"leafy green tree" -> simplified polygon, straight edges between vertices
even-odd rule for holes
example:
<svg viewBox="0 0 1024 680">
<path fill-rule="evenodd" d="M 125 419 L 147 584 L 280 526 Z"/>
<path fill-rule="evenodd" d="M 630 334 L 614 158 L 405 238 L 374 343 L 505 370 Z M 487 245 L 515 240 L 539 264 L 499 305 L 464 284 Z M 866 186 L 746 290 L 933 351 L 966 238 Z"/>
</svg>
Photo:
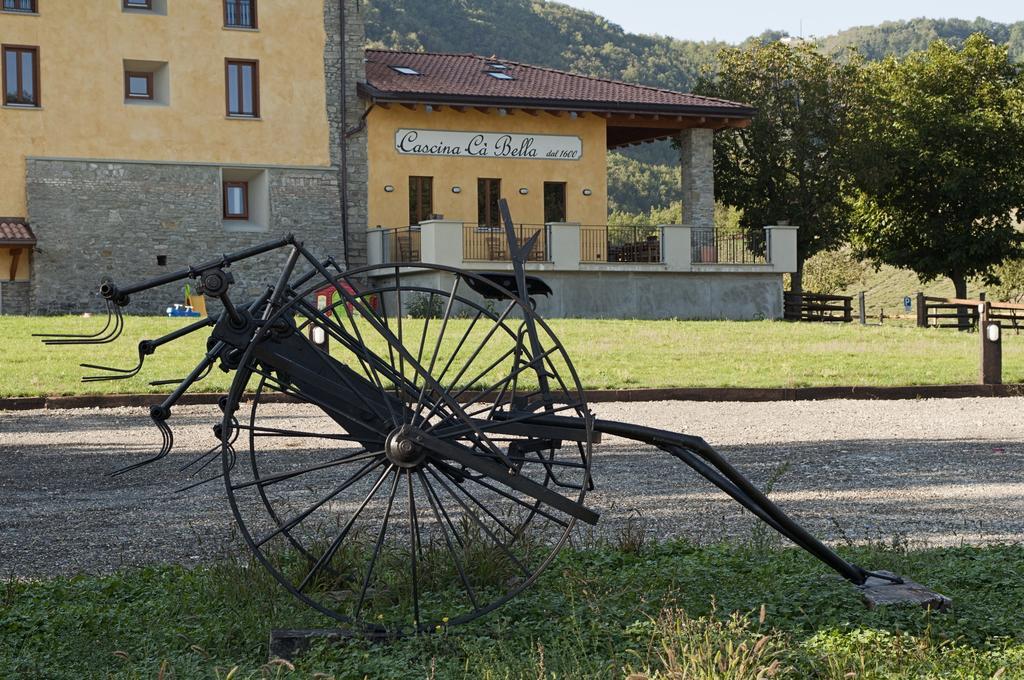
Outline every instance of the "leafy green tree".
<svg viewBox="0 0 1024 680">
<path fill-rule="evenodd" d="M 759 110 L 750 127 L 716 134 L 715 143 L 715 178 L 718 195 L 726 203 L 743 209 L 741 224 L 753 239 L 763 235 L 763 226 L 788 222 L 798 226 L 798 271 L 792 276 L 792 289 L 801 292 L 803 262 L 819 251 L 833 249 L 844 241 L 849 224 L 850 204 L 847 198 L 848 173 L 844 161 L 844 151 L 849 132 L 849 99 L 856 90 L 862 66 L 855 57 L 843 63 L 822 55 L 812 44 L 755 43 L 744 49 L 727 49 L 720 52 L 718 72 L 706 73 L 698 84 L 697 93 L 748 103 Z"/>
<path fill-rule="evenodd" d="M 864 262 L 856 257 L 849 248 L 843 248 L 837 251 L 826 251 L 820 252 L 811 258 L 805 263 L 804 274 L 804 284 L 808 290 L 824 294 L 836 294 L 849 287 L 864 280 L 867 268 Z"/>
<path fill-rule="evenodd" d="M 991 292 L 994 299 L 1005 302 L 1018 303 L 1024 302 L 1024 259 L 1009 259 L 1000 264 L 995 272 L 1000 281 Z"/>
<path fill-rule="evenodd" d="M 912 54 L 902 61 L 890 58 L 868 68 L 865 87 L 857 100 L 856 176 L 863 193 L 857 202 L 852 239 L 858 253 L 878 265 L 884 263 L 915 271 L 923 283 L 945 276 L 953 282 L 957 297 L 966 297 L 967 281 L 978 276 L 988 284 L 997 283 L 996 265 L 1024 252 L 1024 235 L 1015 228 L 1014 213 L 1024 207 L 1024 78 L 1019 67 L 1010 62 L 1007 51 L 979 34 L 968 38 L 961 50 L 937 41 L 926 51 Z"/>
</svg>

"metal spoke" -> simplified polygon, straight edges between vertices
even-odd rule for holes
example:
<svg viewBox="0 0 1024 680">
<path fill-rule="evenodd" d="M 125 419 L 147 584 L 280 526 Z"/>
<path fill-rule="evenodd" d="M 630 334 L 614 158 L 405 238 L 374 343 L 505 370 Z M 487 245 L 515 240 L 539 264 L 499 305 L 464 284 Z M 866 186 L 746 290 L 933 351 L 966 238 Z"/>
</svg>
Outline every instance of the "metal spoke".
<svg viewBox="0 0 1024 680">
<path fill-rule="evenodd" d="M 505 319 L 516 305 L 516 301 L 514 299 L 503 311 L 500 316 L 496 318 L 494 324 L 490 329 L 474 351 L 467 362 L 463 366 L 446 390 L 449 393 L 453 390 L 459 381 L 475 360 L 477 357 L 493 336 L 497 329 L 501 327 Z"/>
<path fill-rule="evenodd" d="M 330 434 L 280 428 L 261 427 L 245 425 L 235 425 L 237 429 L 252 431 L 256 437 L 288 437 L 292 436 L 296 437 L 346 441 L 359 441 L 357 438 L 351 435 Z"/>
<path fill-rule="evenodd" d="M 414 611 L 414 626 L 418 630 L 420 622 L 420 612 L 418 588 L 418 580 L 417 557 L 421 547 L 420 534 L 416 509 L 412 479 L 412 470 L 405 471 L 407 481 L 409 509 L 410 553 L 411 586 Z"/>
<path fill-rule="evenodd" d="M 539 508 L 539 502 L 531 504 L 483 481 L 480 477 L 467 475 L 462 475 L 466 479 L 472 481 L 525 508 L 542 516 L 556 523 L 563 527 L 569 527 L 569 522 L 556 517 Z M 446 476 L 454 482 L 455 480 L 446 472 Z"/>
<path fill-rule="evenodd" d="M 238 490 L 257 485 L 264 487 L 294 478 L 307 473 L 331 468 L 351 463 L 364 461 L 382 456 L 386 452 L 382 450 L 370 452 L 363 449 L 359 452 L 324 463 L 268 477 L 264 477 L 232 486 L 232 490 Z"/>
<path fill-rule="evenodd" d="M 270 540 L 283 532 L 286 533 L 306 519 L 324 505 L 350 486 L 364 477 L 373 469 L 383 464 L 382 460 L 369 462 L 329 494 L 309 508 L 268 534 L 253 543 L 257 548 L 262 546 Z"/>
<path fill-rule="evenodd" d="M 365 601 L 365 597 L 371 581 L 373 570 L 382 548 L 388 525 L 391 512 L 398 488 L 401 475 L 401 470 L 396 471 L 392 489 L 390 493 L 386 509 L 373 553 L 366 573 L 358 602 L 353 616 L 358 619 Z"/>
<path fill-rule="evenodd" d="M 350 517 L 340 534 L 334 539 L 329 547 L 317 561 L 296 589 L 301 592 L 322 568 L 331 561 L 357 520 L 359 516 L 375 495 L 386 478 L 396 466 L 390 464 L 385 470 L 357 509 Z"/>
<path fill-rule="evenodd" d="M 433 353 L 426 374 L 433 374 L 437 359 L 450 318 L 461 280 L 458 276 L 455 280 L 449 296 L 440 330 L 437 336 Z M 427 381 L 425 379 L 416 404 L 412 410 L 417 417 L 422 409 L 427 386 Z M 422 364 L 421 360 L 417 360 L 417 363 Z"/>
<path fill-rule="evenodd" d="M 463 567 L 449 537 L 435 503 L 440 504 L 433 491 L 426 477 L 421 470 L 417 470 L 417 474 L 426 493 L 429 504 L 442 533 L 445 543 L 455 565 L 470 601 L 475 610 L 480 608 L 475 593 L 466 575 Z M 455 539 L 459 540 L 456 532 Z"/>
<path fill-rule="evenodd" d="M 493 532 L 463 500 L 449 488 L 447 484 L 432 469 L 428 468 L 428 471 L 448 493 L 463 509 L 470 518 L 479 528 L 485 532 L 494 544 L 498 545 L 510 560 L 523 572 L 524 576 L 528 579 L 533 575 L 530 572 L 511 551 Z"/>
</svg>

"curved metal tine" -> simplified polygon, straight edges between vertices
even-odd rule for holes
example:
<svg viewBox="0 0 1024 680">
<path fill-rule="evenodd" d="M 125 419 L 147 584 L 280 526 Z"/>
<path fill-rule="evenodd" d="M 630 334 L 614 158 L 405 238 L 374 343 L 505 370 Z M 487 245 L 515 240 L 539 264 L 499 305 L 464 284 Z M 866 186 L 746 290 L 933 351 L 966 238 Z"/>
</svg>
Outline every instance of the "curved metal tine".
<svg viewBox="0 0 1024 680">
<path fill-rule="evenodd" d="M 73 334 L 51 333 L 33 333 L 31 337 L 50 338 L 82 338 L 84 339 L 100 337 L 105 333 L 110 326 L 113 316 L 111 312 L 111 301 L 105 301 L 107 316 L 106 325 L 98 332 L 91 334 Z"/>
<path fill-rule="evenodd" d="M 116 305 L 114 307 L 114 326 L 104 336 L 97 338 L 49 338 L 43 341 L 43 345 L 103 345 L 114 341 L 121 337 L 121 332 L 124 331 L 125 323 L 124 316 L 121 312 L 121 308 Z"/>
<path fill-rule="evenodd" d="M 178 468 L 178 472 L 182 472 L 202 461 L 207 461 L 190 476 L 194 476 L 203 470 L 216 458 L 216 454 L 221 450 L 222 445 L 219 441 L 216 445 L 184 465 Z M 232 417 L 233 422 L 231 439 L 227 443 L 229 447 L 233 446 L 237 440 L 239 435 L 238 418 Z"/>
<path fill-rule="evenodd" d="M 175 493 L 182 493 L 220 479 L 224 478 L 224 471 L 215 475 L 186 486 L 175 490 Z M 233 469 L 235 463 L 237 459 L 234 448 L 229 444 L 227 448 L 230 458 L 229 469 Z M 205 468 L 209 463 L 208 461 L 203 467 Z M 210 462 L 217 458 L 213 457 Z M 194 474 L 198 474 L 199 470 Z"/>
<path fill-rule="evenodd" d="M 140 348 L 138 362 L 135 367 L 129 369 L 125 369 L 85 363 L 79 364 L 82 368 L 113 372 L 121 375 L 101 375 L 83 376 L 81 381 L 87 383 L 94 382 L 120 380 L 129 379 L 137 375 L 141 371 L 146 357 Z"/>
<path fill-rule="evenodd" d="M 179 378 L 177 379 L 168 379 L 152 381 L 148 384 L 151 386 L 162 386 L 179 384 L 185 381 L 188 378 Z M 194 385 L 209 376 L 213 368 L 214 364 L 210 364 L 192 383 Z"/>
<path fill-rule="evenodd" d="M 113 313 L 113 327 L 108 330 L 102 337 L 83 337 L 67 336 L 44 339 L 43 343 L 47 345 L 81 345 L 106 344 L 115 341 L 122 333 L 124 326 L 124 319 L 119 307 L 112 305 Z"/>
<path fill-rule="evenodd" d="M 126 466 L 108 473 L 108 476 L 115 477 L 161 460 L 169 454 L 173 447 L 173 434 L 170 428 L 165 421 L 154 421 L 162 436 L 163 440 L 160 451 L 154 456 L 143 461 Z"/>
</svg>

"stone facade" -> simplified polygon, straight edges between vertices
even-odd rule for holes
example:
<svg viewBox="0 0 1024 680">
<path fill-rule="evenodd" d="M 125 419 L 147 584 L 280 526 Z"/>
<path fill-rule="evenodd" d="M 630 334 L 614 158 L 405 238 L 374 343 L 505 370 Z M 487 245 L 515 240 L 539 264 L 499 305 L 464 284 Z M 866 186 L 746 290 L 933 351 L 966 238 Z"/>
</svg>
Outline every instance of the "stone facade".
<svg viewBox="0 0 1024 680">
<path fill-rule="evenodd" d="M 104 307 L 97 288 L 105 278 L 124 284 L 165 274 L 214 257 L 292 233 L 307 242 L 318 255 L 341 252 L 338 174 L 335 169 L 266 168 L 269 199 L 269 223 L 264 230 L 240 231 L 226 229 L 222 216 L 221 168 L 217 166 L 150 163 L 28 159 L 27 195 L 32 224 L 38 240 L 32 283 L 31 306 L 36 313 L 79 313 Z M 238 282 L 236 300 L 256 295 L 275 280 L 286 258 L 283 251 L 231 268 Z M 162 313 L 167 306 L 184 298 L 180 283 L 135 297 L 129 311 L 133 313 Z M 158 265 L 157 256 L 166 256 L 166 265 Z"/>
<path fill-rule="evenodd" d="M 714 131 L 706 128 L 693 128 L 680 133 L 683 218 L 683 224 L 699 228 L 710 228 L 714 226 L 714 215 L 715 203 L 714 180 L 713 145 Z"/>
<path fill-rule="evenodd" d="M 30 313 L 31 309 L 30 295 L 31 291 L 31 285 L 29 281 L 0 281 L 0 315 L 24 315 Z"/>
</svg>

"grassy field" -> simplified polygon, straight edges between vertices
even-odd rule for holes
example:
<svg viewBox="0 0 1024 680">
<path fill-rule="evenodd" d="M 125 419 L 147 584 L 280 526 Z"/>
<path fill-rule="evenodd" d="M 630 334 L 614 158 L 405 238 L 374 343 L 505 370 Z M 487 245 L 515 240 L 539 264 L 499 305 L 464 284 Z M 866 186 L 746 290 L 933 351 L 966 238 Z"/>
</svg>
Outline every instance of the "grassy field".
<svg viewBox="0 0 1024 680">
<path fill-rule="evenodd" d="M 685 678 L 694 680 L 776 678 L 1024 678 L 1024 547 L 961 548 L 906 552 L 894 546 L 849 548 L 842 552 L 859 563 L 906 574 L 954 598 L 953 611 L 936 614 L 910 606 L 867 610 L 853 589 L 802 552 L 773 545 L 721 545 L 699 548 L 682 543 L 636 545 L 621 543 L 564 552 L 533 588 L 493 614 L 470 624 L 424 637 L 385 644 L 357 641 L 316 648 L 292 664 L 266 662 L 266 643 L 270 628 L 330 627 L 330 623 L 302 606 L 255 566 L 226 560 L 191 570 L 171 566 L 129 570 L 110 576 L 81 576 L 35 582 L 8 581 L 0 590 L 0 677 L 243 678 Z"/>
<path fill-rule="evenodd" d="M 567 349 L 586 389 L 681 387 L 731 387 L 884 386 L 975 383 L 978 377 L 978 336 L 953 331 L 892 326 L 834 326 L 772 322 L 713 322 L 553 320 L 550 324 Z M 46 347 L 30 335 L 34 332 L 92 332 L 102 327 L 102 319 L 71 317 L 20 318 L 3 316 L 0 321 L 0 397 L 108 393 L 167 392 L 167 388 L 149 387 L 148 381 L 181 377 L 191 370 L 205 351 L 205 337 L 202 332 L 159 350 L 139 376 L 125 381 L 81 383 L 81 376 L 95 372 L 79 368 L 80 362 L 131 368 L 137 361 L 136 345 L 140 339 L 157 337 L 184 325 L 182 320 L 151 317 L 129 317 L 125 334 L 118 342 L 106 345 Z M 1024 337 L 1007 334 L 1004 343 L 1004 382 L 1024 382 Z M 231 376 L 215 369 L 209 378 L 195 386 L 196 391 L 225 391 Z M 448 333 L 455 338 L 468 321 L 456 319 Z M 407 320 L 407 332 L 415 333 L 421 322 Z"/>
</svg>

